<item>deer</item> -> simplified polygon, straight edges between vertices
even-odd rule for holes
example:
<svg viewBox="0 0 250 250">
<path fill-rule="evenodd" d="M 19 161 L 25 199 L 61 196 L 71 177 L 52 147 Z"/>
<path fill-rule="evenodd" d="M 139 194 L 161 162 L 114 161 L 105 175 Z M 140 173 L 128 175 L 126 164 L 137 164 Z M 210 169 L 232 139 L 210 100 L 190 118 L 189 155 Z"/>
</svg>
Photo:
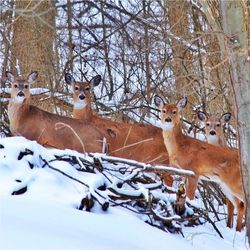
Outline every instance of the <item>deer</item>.
<svg viewBox="0 0 250 250">
<path fill-rule="evenodd" d="M 224 133 L 223 129 L 224 125 L 230 121 L 231 117 L 231 113 L 227 112 L 228 113 L 223 113 L 220 118 L 219 118 L 215 116 L 208 116 L 205 112 L 199 111 L 198 110 L 197 116 L 199 120 L 205 124 L 205 128 L 204 126 L 205 131 L 205 135 L 207 139 L 208 143 L 219 146 L 226 147 L 227 145 L 224 135 Z"/>
<path fill-rule="evenodd" d="M 227 112 L 228 113 L 223 113 L 220 118 L 215 116 L 208 116 L 205 112 L 199 111 L 198 110 L 197 116 L 199 120 L 205 124 L 205 135 L 207 139 L 207 142 L 211 144 L 223 147 L 227 147 L 227 143 L 225 138 L 223 129 L 225 124 L 229 122 L 231 118 L 231 113 Z M 230 198 L 226 198 L 226 202 L 228 214 L 227 223 L 227 227 L 232 228 L 233 226 L 233 218 L 234 208 L 236 207 L 238 211 L 238 208 L 243 206 L 242 201 L 240 201 L 237 197 L 233 197 L 233 199 L 231 202 Z"/>
<path fill-rule="evenodd" d="M 91 152 L 103 152 L 103 144 L 102 146 L 103 134 L 95 127 L 85 122 L 71 118 L 47 112 L 31 105 L 30 102 L 31 98 L 30 87 L 38 78 L 38 71 L 32 71 L 26 79 L 16 78 L 14 76 L 10 71 L 6 71 L 6 79 L 8 79 L 11 84 L 11 97 L 8 106 L 8 114 L 11 133 L 15 136 L 20 135 L 30 140 L 35 140 L 43 146 L 61 149 L 72 149 L 82 153 Z"/>
<path fill-rule="evenodd" d="M 95 126 L 103 132 L 106 136 L 106 139 L 112 137 L 112 139 L 107 139 L 108 146 L 110 155 L 135 160 L 141 162 L 162 165 L 168 165 L 168 155 L 163 141 L 161 129 L 157 127 L 147 124 L 135 124 L 120 122 L 116 122 L 102 117 L 94 113 L 91 107 L 91 91 L 94 87 L 98 86 L 101 80 L 101 75 L 94 76 L 90 81 L 82 82 L 76 81 L 70 73 L 65 73 L 65 82 L 72 88 L 73 94 L 73 101 L 74 105 L 73 110 L 73 117 L 76 119 L 87 121 Z"/>
<path fill-rule="evenodd" d="M 217 182 L 220 186 L 225 194 L 232 200 L 234 196 L 241 201 L 241 206 L 238 207 L 238 213 L 236 230 L 240 232 L 243 226 L 242 222 L 245 209 L 244 203 L 245 201 L 240 169 L 239 154 L 237 150 L 231 148 L 214 145 L 208 143 L 188 136 L 183 134 L 181 124 L 180 113 L 187 103 L 187 98 L 185 97 L 181 98 L 177 103 L 166 104 L 161 97 L 156 95 L 154 98 L 154 102 L 161 112 L 160 114 L 162 127 L 162 133 L 169 156 L 169 163 L 174 167 L 193 171 L 196 175 L 193 177 L 188 177 L 187 180 L 186 191 L 187 197 L 191 200 L 195 199 L 195 192 L 199 179 L 203 179 Z"/>
</svg>

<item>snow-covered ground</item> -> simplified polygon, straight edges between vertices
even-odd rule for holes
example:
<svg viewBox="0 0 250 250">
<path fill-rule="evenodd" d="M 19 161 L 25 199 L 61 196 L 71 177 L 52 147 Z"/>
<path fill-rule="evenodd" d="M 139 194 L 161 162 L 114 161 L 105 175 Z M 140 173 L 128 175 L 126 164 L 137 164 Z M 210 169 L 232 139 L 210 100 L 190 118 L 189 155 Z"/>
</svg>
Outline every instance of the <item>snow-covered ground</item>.
<svg viewBox="0 0 250 250">
<path fill-rule="evenodd" d="M 123 208 L 110 206 L 107 211 L 103 211 L 100 207 L 95 205 L 91 212 L 78 210 L 79 204 L 88 191 L 89 187 L 98 187 L 104 184 L 105 180 L 100 175 L 79 171 L 67 161 L 53 161 L 55 156 L 72 155 L 77 159 L 82 158 L 90 161 L 89 156 L 85 156 L 69 150 L 64 151 L 52 149 L 46 149 L 36 143 L 20 137 L 14 137 L 0 139 L 0 250 L 7 250 L 60 250 L 77 249 L 106 250 L 120 250 L 183 249 L 187 250 L 194 249 L 210 250 L 215 249 L 223 249 L 228 250 L 235 249 L 239 250 L 248 249 L 245 236 L 245 231 L 238 233 L 233 229 L 225 228 L 225 220 L 216 224 L 225 239 L 220 238 L 210 223 L 194 227 L 183 227 L 184 238 L 181 234 L 170 234 L 147 224 L 137 215 Z M 81 181 L 79 183 L 62 174 L 62 172 L 72 177 Z M 52 167 L 61 171 L 56 171 L 46 165 L 48 161 Z M 12 195 L 14 192 L 24 192 L 20 195 Z"/>
</svg>

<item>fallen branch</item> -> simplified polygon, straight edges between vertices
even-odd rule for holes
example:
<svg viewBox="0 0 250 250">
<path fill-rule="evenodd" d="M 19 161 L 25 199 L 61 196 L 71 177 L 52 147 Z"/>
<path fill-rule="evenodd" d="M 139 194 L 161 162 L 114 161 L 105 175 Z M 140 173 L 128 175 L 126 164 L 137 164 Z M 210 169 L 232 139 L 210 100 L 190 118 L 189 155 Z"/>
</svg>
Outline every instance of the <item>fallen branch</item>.
<svg viewBox="0 0 250 250">
<path fill-rule="evenodd" d="M 83 185 L 88 188 L 90 187 L 85 183 L 73 177 L 58 169 L 50 165 L 46 160 L 41 157 L 41 155 L 39 155 L 39 157 L 44 163 L 42 167 L 45 167 L 46 166 L 53 170 L 58 172 L 67 177 Z"/>
<path fill-rule="evenodd" d="M 132 160 L 123 159 L 115 157 L 107 156 L 99 156 L 101 157 L 97 157 L 103 161 L 106 161 L 110 163 L 121 163 L 132 166 L 135 168 L 138 168 L 143 171 L 148 172 L 167 172 L 171 174 L 174 174 L 182 176 L 195 176 L 195 173 L 192 171 L 180 169 L 174 167 L 158 166 L 153 166 L 149 164 L 140 163 Z M 97 156 L 89 152 L 89 156 L 94 157 L 96 157 Z"/>
</svg>

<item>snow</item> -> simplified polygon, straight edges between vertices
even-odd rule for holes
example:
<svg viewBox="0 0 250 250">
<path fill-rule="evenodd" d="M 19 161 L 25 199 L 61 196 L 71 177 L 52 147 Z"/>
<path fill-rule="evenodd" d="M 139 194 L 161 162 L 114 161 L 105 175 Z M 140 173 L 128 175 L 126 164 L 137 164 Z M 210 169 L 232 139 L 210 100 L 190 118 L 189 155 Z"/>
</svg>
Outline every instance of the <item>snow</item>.
<svg viewBox="0 0 250 250">
<path fill-rule="evenodd" d="M 50 90 L 46 88 L 38 87 L 39 88 L 34 88 L 30 89 L 30 93 L 33 95 L 37 95 L 41 94 L 48 93 Z M 5 93 L 6 93 L 10 94 L 11 92 L 11 88 L 7 87 L 5 88 L 1 88 L 0 90 L 0 94 Z"/>
<path fill-rule="evenodd" d="M 8 215 L 2 220 L 4 227 L 2 236 L 4 245 L 1 249 L 16 249 L 23 250 L 34 249 L 38 250 L 51 249 L 100 249 L 104 250 L 129 249 L 164 249 L 171 241 L 171 246 L 175 249 L 185 246 L 185 242 L 175 240 L 176 236 L 158 231 L 129 214 L 118 209 L 111 209 L 106 215 L 101 214 L 84 212 L 61 207 L 58 205 L 45 205 L 45 203 L 40 201 L 35 202 L 18 198 L 6 198 L 1 201 L 3 213 Z"/>
<path fill-rule="evenodd" d="M 125 250 L 178 249 L 193 250 L 197 249 L 210 250 L 216 249 L 239 250 L 247 249 L 245 231 L 238 233 L 233 229 L 225 228 L 225 221 L 220 221 L 216 225 L 225 239 L 220 238 L 210 223 L 194 227 L 183 227 L 184 238 L 179 234 L 170 234 L 151 226 L 146 223 L 137 215 L 123 208 L 110 206 L 106 212 L 96 205 L 91 212 L 83 211 L 77 209 L 81 200 L 88 193 L 90 188 L 94 189 L 104 184 L 108 184 L 106 179 L 100 174 L 78 171 L 76 165 L 72 165 L 66 161 L 54 161 L 56 155 L 61 157 L 71 155 L 77 160 L 82 159 L 91 162 L 93 158 L 70 150 L 47 149 L 33 141 L 29 141 L 22 137 L 0 138 L 0 250 L 34 250 L 80 249 L 107 250 Z M 15 191 L 19 190 L 27 186 L 27 191 L 20 195 L 10 195 Z M 81 183 L 67 177 L 54 169 L 58 169 L 73 178 L 77 178 Z M 138 191 L 147 196 L 147 190 L 142 186 Z M 96 154 L 96 158 L 109 157 L 105 155 Z M 162 198 L 168 201 L 168 197 L 162 193 Z M 51 169 L 44 163 L 49 162 Z"/>
</svg>

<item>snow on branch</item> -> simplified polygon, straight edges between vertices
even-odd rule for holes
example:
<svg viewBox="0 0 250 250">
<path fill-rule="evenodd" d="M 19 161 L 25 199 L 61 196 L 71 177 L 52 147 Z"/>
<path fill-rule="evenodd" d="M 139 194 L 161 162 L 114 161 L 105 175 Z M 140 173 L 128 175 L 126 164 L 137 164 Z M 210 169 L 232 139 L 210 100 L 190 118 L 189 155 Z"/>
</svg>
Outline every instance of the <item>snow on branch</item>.
<svg viewBox="0 0 250 250">
<path fill-rule="evenodd" d="M 98 158 L 102 160 L 102 161 L 106 161 L 112 163 L 121 163 L 136 167 L 142 171 L 155 172 L 163 172 L 165 171 L 171 174 L 174 174 L 182 176 L 193 176 L 195 175 L 193 171 L 186 170 L 174 168 L 174 167 L 159 166 L 155 166 L 148 164 L 141 163 L 133 160 L 124 159 L 110 156 L 103 155 Z M 96 155 L 90 153 L 89 155 L 93 157 Z"/>
</svg>

